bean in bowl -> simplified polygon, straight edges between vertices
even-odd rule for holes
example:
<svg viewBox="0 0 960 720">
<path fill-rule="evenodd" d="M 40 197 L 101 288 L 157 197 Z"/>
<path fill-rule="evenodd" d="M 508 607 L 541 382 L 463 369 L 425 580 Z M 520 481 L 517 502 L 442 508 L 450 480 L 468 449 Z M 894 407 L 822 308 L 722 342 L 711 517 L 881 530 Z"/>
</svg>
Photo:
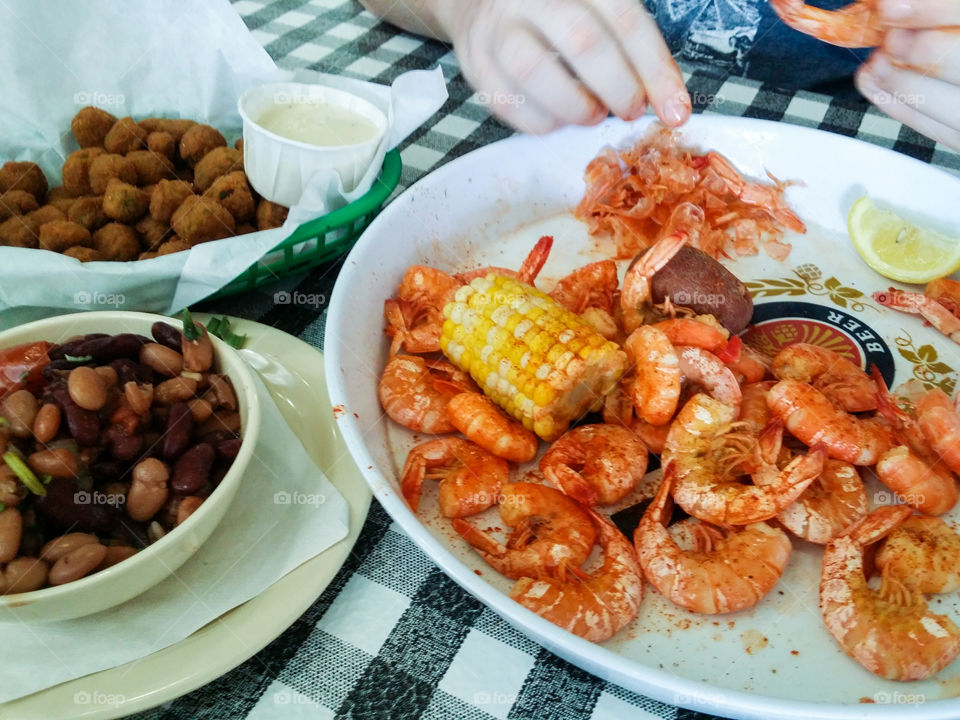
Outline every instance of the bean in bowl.
<svg viewBox="0 0 960 720">
<path fill-rule="evenodd" d="M 183 523 L 216 488 L 240 450 L 240 419 L 237 396 L 230 379 L 216 370 L 212 342 L 204 325 L 187 320 L 182 331 L 164 322 L 153 323 L 150 337 L 134 334 L 87 334 L 57 345 L 40 341 L 0 350 L 0 594 L 18 593 L 68 583 L 121 562 Z"/>
</svg>

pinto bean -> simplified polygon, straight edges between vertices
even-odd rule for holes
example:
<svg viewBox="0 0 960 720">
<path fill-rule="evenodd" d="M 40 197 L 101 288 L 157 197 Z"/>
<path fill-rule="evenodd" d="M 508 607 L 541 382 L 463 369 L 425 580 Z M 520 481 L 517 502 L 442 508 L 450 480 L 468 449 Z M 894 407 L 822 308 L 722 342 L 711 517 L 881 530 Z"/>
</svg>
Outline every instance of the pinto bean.
<svg viewBox="0 0 960 720">
<path fill-rule="evenodd" d="M 153 401 L 154 391 L 153 385 L 148 383 L 143 385 L 130 381 L 123 385 L 125 398 L 133 411 L 139 415 L 142 415 L 148 411 Z"/>
<path fill-rule="evenodd" d="M 210 444 L 200 443 L 191 448 L 180 457 L 175 464 L 170 485 L 175 492 L 188 495 L 197 492 L 208 481 L 211 468 L 216 456 L 215 449 Z"/>
<path fill-rule="evenodd" d="M 107 546 L 107 551 L 104 559 L 98 567 L 98 571 L 117 564 L 137 554 L 137 550 L 130 546 L 122 545 Z"/>
<path fill-rule="evenodd" d="M 131 485 L 127 495 L 126 507 L 128 515 L 133 519 L 143 523 L 153 517 L 166 501 L 169 491 L 168 485 L 169 471 L 164 463 L 154 458 L 149 458 L 140 462 L 133 468 Z"/>
<path fill-rule="evenodd" d="M 23 519 L 19 510 L 14 507 L 8 507 L 0 512 L 0 564 L 9 562 L 17 556 L 20 546 L 23 533 Z"/>
<path fill-rule="evenodd" d="M 39 403 L 32 393 L 24 388 L 14 392 L 5 398 L 0 409 L 0 413 L 9 423 L 9 432 L 16 437 L 21 438 L 31 437 L 33 424 L 39 407 Z"/>
<path fill-rule="evenodd" d="M 108 390 L 117 385 L 119 379 L 117 371 L 112 367 L 108 365 L 104 365 L 93 368 L 94 370 L 103 381 L 105 386 Z"/>
<path fill-rule="evenodd" d="M 202 437 L 215 431 L 222 430 L 232 433 L 240 431 L 240 416 L 238 412 L 224 411 L 218 411 L 205 421 L 200 424 L 198 428 L 198 435 Z"/>
<path fill-rule="evenodd" d="M 154 323 L 151 329 L 151 334 L 156 342 L 169 348 L 179 353 L 181 352 L 182 348 L 181 344 L 182 336 L 179 330 L 166 323 L 158 321 Z"/>
<path fill-rule="evenodd" d="M 188 400 L 193 397 L 197 389 L 198 384 L 196 380 L 181 375 L 164 381 L 158 385 L 155 389 L 154 397 L 156 402 L 161 405 L 171 405 L 174 403 Z"/>
<path fill-rule="evenodd" d="M 174 377 L 180 374 L 184 366 L 183 356 L 178 352 L 158 343 L 146 343 L 139 351 L 139 361 L 164 377 Z"/>
<path fill-rule="evenodd" d="M 48 574 L 48 566 L 46 562 L 38 558 L 21 556 L 8 563 L 4 569 L 3 576 L 5 586 L 3 592 L 9 594 L 33 591 L 40 588 L 46 583 Z"/>
<path fill-rule="evenodd" d="M 178 457 L 186 450 L 190 443 L 190 435 L 193 423 L 188 406 L 181 401 L 171 406 L 167 421 L 161 454 L 164 459 L 172 461 Z"/>
<path fill-rule="evenodd" d="M 204 498 L 192 495 L 183 498 L 178 506 L 175 526 L 179 526 L 197 510 L 203 502 Z"/>
<path fill-rule="evenodd" d="M 60 428 L 61 416 L 61 410 L 56 404 L 50 403 L 45 403 L 39 409 L 35 418 L 33 426 L 33 434 L 37 441 L 45 444 L 52 440 L 56 435 Z"/>
<path fill-rule="evenodd" d="M 86 410 L 95 411 L 102 409 L 106 402 L 107 396 L 106 387 L 102 379 L 93 368 L 86 366 L 81 366 L 72 370 L 68 378 L 68 389 L 71 399 L 80 407 Z"/>
<path fill-rule="evenodd" d="M 206 329 L 198 323 L 194 323 L 200 336 L 194 340 L 188 340 L 182 334 L 181 342 L 184 364 L 184 369 L 191 372 L 206 372 L 213 365 L 213 344 Z"/>
<path fill-rule="evenodd" d="M 77 580 L 89 574 L 101 564 L 106 556 L 107 552 L 107 546 L 97 543 L 80 546 L 56 561 L 50 569 L 47 581 L 53 586 L 60 585 Z"/>
<path fill-rule="evenodd" d="M 209 418 L 213 411 L 213 407 L 210 401 L 205 398 L 192 398 L 187 402 L 192 417 L 195 422 L 201 422 Z"/>
<path fill-rule="evenodd" d="M 78 470 L 78 460 L 68 448 L 60 448 L 48 449 L 35 452 L 28 457 L 28 463 L 32 469 L 38 473 L 49 475 L 56 478 L 73 478 L 77 476 Z"/>
<path fill-rule="evenodd" d="M 97 536 L 92 534 L 86 533 L 75 532 L 54 538 L 43 545 L 40 554 L 41 559 L 53 563 L 57 561 L 79 547 L 90 544 L 99 543 Z"/>
</svg>

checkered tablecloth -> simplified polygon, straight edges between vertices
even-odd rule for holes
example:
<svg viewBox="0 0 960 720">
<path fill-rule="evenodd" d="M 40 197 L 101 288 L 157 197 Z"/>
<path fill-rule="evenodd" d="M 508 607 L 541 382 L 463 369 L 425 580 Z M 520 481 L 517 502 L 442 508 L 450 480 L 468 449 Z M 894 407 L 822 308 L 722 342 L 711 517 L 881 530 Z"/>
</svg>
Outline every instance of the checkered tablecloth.
<svg viewBox="0 0 960 720">
<path fill-rule="evenodd" d="M 495 717 L 522 720 L 655 718 L 707 718 L 699 714 L 658 703 L 593 677 L 551 654 L 509 626 L 453 583 L 395 526 L 375 501 L 352 555 L 326 591 L 309 610 L 267 648 L 223 677 L 184 697 L 138 716 L 141 720 L 217 718 L 356 718 L 488 720 Z M 402 145 L 402 189 L 446 161 L 512 134 L 492 117 L 460 75 L 453 54 L 443 45 L 408 35 L 378 21 L 354 0 L 235 0 L 234 8 L 281 67 L 305 67 L 388 84 L 405 70 L 443 66 L 451 96 L 442 109 Z M 960 156 L 862 104 L 722 76 L 707 70 L 689 68 L 686 76 L 696 111 L 776 120 L 809 126 L 863 139 L 954 171 L 960 170 Z M 322 350 L 325 307 L 274 305 L 272 287 L 249 295 L 207 305 L 204 309 L 255 319 L 298 336 Z M 336 263 L 287 282 L 283 287 L 329 298 L 339 267 Z"/>
</svg>

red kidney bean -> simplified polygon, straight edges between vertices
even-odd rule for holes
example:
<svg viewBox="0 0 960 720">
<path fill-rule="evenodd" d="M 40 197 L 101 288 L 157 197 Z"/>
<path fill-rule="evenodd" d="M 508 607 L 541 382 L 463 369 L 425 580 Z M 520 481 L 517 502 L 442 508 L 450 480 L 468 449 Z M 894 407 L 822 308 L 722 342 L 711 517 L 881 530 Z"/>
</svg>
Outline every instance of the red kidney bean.
<svg viewBox="0 0 960 720">
<path fill-rule="evenodd" d="M 234 460 L 239 452 L 241 445 L 241 439 L 232 437 L 231 438 L 220 441 L 215 446 L 218 455 L 221 459 L 230 461 Z"/>
<path fill-rule="evenodd" d="M 124 385 L 129 382 L 134 382 L 140 384 L 152 384 L 154 381 L 154 374 L 151 369 L 127 358 L 120 358 L 110 362 L 110 367 L 114 368 L 118 374 L 120 384 Z"/>
<path fill-rule="evenodd" d="M 46 486 L 47 494 L 36 498 L 35 505 L 38 512 L 53 524 L 71 531 L 101 533 L 109 531 L 115 525 L 117 517 L 116 509 L 109 505 L 91 502 L 95 496 L 91 492 L 81 489 L 70 480 L 61 478 L 55 478 Z"/>
<path fill-rule="evenodd" d="M 142 436 L 128 434 L 117 426 L 112 426 L 107 432 L 110 445 L 110 453 L 115 459 L 123 461 L 128 461 L 132 460 L 139 455 L 143 446 L 143 440 Z"/>
<path fill-rule="evenodd" d="M 180 457 L 175 464 L 170 485 L 175 492 L 188 495 L 192 494 L 199 490 L 208 480 L 211 468 L 217 452 L 210 444 L 200 443 L 191 448 Z"/>
<path fill-rule="evenodd" d="M 82 346 L 85 342 L 96 339 L 109 337 L 104 333 L 91 333 L 68 341 L 52 348 L 48 353 L 48 357 L 53 361 L 64 360 L 67 354 L 76 357 L 80 355 L 77 351 L 78 347 Z"/>
<path fill-rule="evenodd" d="M 91 356 L 93 360 L 102 364 L 119 358 L 132 357 L 138 354 L 141 346 L 150 339 L 130 333 L 125 333 L 116 335 L 91 339 L 77 345 L 71 355 L 84 356 Z"/>
<path fill-rule="evenodd" d="M 217 411 L 209 418 L 198 425 L 198 434 L 202 436 L 218 430 L 225 430 L 231 433 L 235 433 L 239 431 L 241 423 L 239 413 L 227 411 Z"/>
<path fill-rule="evenodd" d="M 193 428 L 193 422 L 189 407 L 185 402 L 177 402 L 170 407 L 163 439 L 162 456 L 165 460 L 172 461 L 187 449 L 190 443 L 190 434 Z"/>
<path fill-rule="evenodd" d="M 51 390 L 51 398 L 60 406 L 70 434 L 80 445 L 92 446 L 98 443 L 100 431 L 98 418 L 95 412 L 82 409 L 72 400 L 66 386 L 62 383 Z"/>
<path fill-rule="evenodd" d="M 181 341 L 182 337 L 180 331 L 168 324 L 159 321 L 154 323 L 151 329 L 151 334 L 156 342 L 178 352 L 182 351 Z"/>
</svg>

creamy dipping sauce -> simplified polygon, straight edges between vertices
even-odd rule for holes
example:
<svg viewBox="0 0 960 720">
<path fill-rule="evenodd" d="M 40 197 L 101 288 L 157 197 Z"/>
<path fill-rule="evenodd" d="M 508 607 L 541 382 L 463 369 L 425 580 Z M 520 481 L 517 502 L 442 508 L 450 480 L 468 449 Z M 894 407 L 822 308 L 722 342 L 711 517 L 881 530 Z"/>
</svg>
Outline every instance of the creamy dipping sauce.
<svg viewBox="0 0 960 720">
<path fill-rule="evenodd" d="M 378 131 L 376 126 L 371 120 L 356 112 L 335 104 L 319 101 L 306 100 L 290 103 L 278 103 L 264 111 L 254 122 L 269 131 L 288 139 L 324 147 L 353 145 L 373 139 Z"/>
</svg>

